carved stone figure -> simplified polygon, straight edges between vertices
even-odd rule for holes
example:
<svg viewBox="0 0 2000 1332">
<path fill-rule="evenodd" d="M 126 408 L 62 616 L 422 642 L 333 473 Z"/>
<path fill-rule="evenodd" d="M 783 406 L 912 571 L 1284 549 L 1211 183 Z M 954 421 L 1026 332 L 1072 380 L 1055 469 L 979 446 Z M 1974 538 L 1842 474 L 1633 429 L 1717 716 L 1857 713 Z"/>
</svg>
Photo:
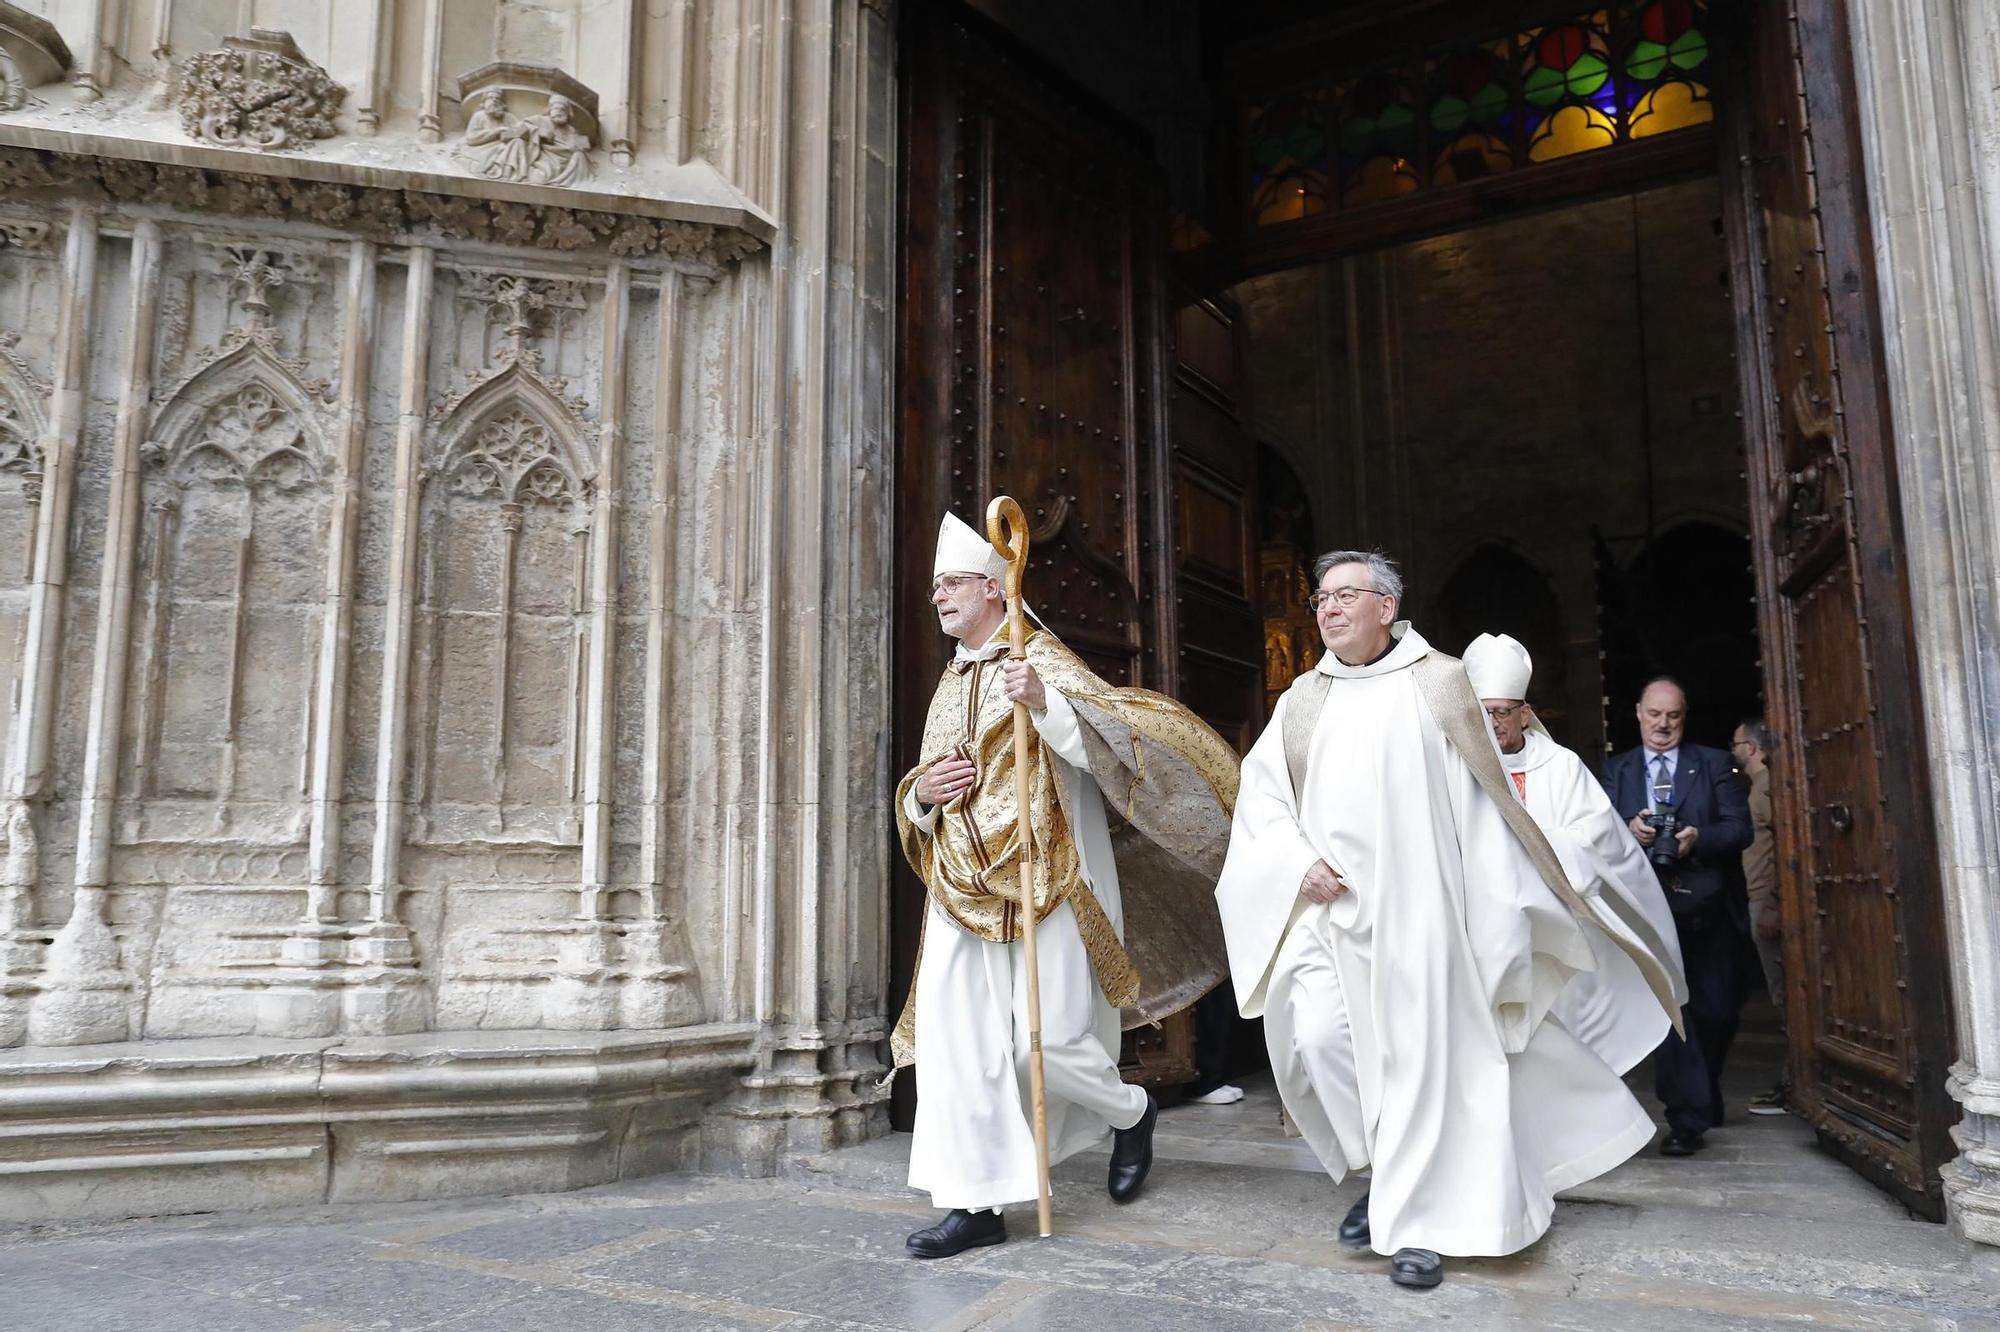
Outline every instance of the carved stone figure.
<svg viewBox="0 0 2000 1332">
<path fill-rule="evenodd" d="M 61 78 L 71 65 L 71 53 L 52 24 L 16 5 L 0 0 L 0 112 L 15 111 L 25 105 L 32 88 Z"/>
<path fill-rule="evenodd" d="M 194 138 L 216 145 L 278 151 L 337 134 L 334 116 L 346 90 L 333 82 L 324 70 L 305 58 L 289 33 L 253 28 L 251 38 L 225 38 L 224 49 L 198 54 L 188 62 L 179 86 L 178 108 L 184 131 Z"/>
<path fill-rule="evenodd" d="M 483 176 L 507 181 L 568 186 L 590 177 L 592 137 L 575 124 L 573 102 L 562 94 L 550 94 L 545 113 L 517 120 L 507 111 L 503 94 L 497 90 L 488 90 L 468 123 L 458 155 Z"/>
</svg>

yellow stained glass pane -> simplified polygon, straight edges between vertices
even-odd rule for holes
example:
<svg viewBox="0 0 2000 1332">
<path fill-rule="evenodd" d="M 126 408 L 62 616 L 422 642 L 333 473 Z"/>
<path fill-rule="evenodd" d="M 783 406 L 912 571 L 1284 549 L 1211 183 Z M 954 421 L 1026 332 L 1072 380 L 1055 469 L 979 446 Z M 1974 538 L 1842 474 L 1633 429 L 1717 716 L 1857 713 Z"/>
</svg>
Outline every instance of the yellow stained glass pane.
<svg viewBox="0 0 2000 1332">
<path fill-rule="evenodd" d="M 1256 223 L 1260 226 L 1274 225 L 1324 213 L 1327 207 L 1326 179 L 1317 172 L 1290 173 L 1270 183 L 1260 192 L 1256 205 Z"/>
<path fill-rule="evenodd" d="M 1630 134 L 1636 139 L 1709 122 L 1713 119 L 1713 104 L 1708 98 L 1706 88 L 1698 83 L 1674 81 L 1663 85 L 1641 99 L 1630 118 Z"/>
<path fill-rule="evenodd" d="M 1606 114 L 1594 107 L 1585 105 L 1568 105 L 1560 108 L 1543 122 L 1532 137 L 1528 149 L 1529 158 L 1538 163 L 1610 146 L 1617 141 L 1616 127 Z"/>
<path fill-rule="evenodd" d="M 1342 196 L 1344 206 L 1390 199 L 1414 192 L 1419 188 L 1419 182 L 1411 163 L 1405 158 L 1381 155 L 1367 161 L 1350 180 Z"/>
<path fill-rule="evenodd" d="M 1473 132 L 1462 135 L 1440 154 L 1433 171 L 1433 183 L 1441 187 L 1508 171 L 1513 165 L 1512 152 L 1506 143 L 1494 135 Z"/>
</svg>

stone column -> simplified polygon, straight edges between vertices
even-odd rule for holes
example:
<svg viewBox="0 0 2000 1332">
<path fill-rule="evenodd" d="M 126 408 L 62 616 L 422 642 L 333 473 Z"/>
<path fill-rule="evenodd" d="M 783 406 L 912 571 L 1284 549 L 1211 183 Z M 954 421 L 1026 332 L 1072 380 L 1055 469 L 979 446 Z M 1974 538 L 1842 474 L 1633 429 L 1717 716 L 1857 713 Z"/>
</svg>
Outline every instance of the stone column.
<svg viewBox="0 0 2000 1332">
<path fill-rule="evenodd" d="M 584 696 L 581 875 L 576 919 L 560 941 L 557 972 L 549 986 L 545 1017 L 551 1027 L 601 1030 L 617 1025 L 616 933 L 606 918 L 611 875 L 612 783 L 616 741 L 616 699 L 613 673 L 618 604 L 617 572 L 626 408 L 626 344 L 630 318 L 630 274 L 623 264 L 614 262 L 606 275 L 602 316 L 603 342 L 596 484 L 589 538 L 588 645 Z"/>
<path fill-rule="evenodd" d="M 893 346 L 894 28 L 887 15 L 860 0 L 816 0 L 796 5 L 764 40 L 783 76 L 761 86 L 762 121 L 785 127 L 785 136 L 737 148 L 749 178 L 768 180 L 766 199 L 785 223 L 772 251 L 768 293 L 758 293 L 743 318 L 751 345 L 773 345 L 784 371 L 743 406 L 744 433 L 766 460 L 758 502 L 771 516 L 753 557 L 760 637 L 755 747 L 757 828 L 753 840 L 753 1015 L 773 1033 L 756 1071 L 744 1077 L 737 1151 L 751 1161 L 858 1140 L 881 1126 L 878 1045 L 882 1036 L 888 829 L 887 681 L 890 497 L 889 358 L 870 354 Z"/>
<path fill-rule="evenodd" d="M 668 824 L 668 735 L 677 701 L 671 690 L 673 540 L 679 516 L 683 349 L 681 293 L 688 280 L 676 270 L 661 275 L 654 366 L 653 460 L 647 512 L 648 572 L 645 631 L 644 721 L 638 881 L 641 910 L 626 935 L 627 975 L 621 997 L 619 1026 L 647 1030 L 698 1021 L 702 1012 L 679 937 L 679 927 L 666 902 L 671 833 Z"/>
<path fill-rule="evenodd" d="M 45 434 L 40 443 L 42 476 L 29 585 L 29 603 L 5 803 L 9 845 L 0 891 L 0 922 L 17 930 L 33 925 L 39 881 L 39 839 L 33 807 L 48 798 L 63 618 L 67 591 L 71 509 L 83 428 L 99 242 L 97 215 L 78 205 L 71 213 L 63 262 L 62 297 L 55 340 L 55 375 Z M 31 1029 L 31 990 L 23 979 L 36 965 L 34 942 L 13 932 L 6 945 L 4 976 L 0 976 L 0 1044 L 18 1044 Z"/>
<path fill-rule="evenodd" d="M 153 341 L 159 285 L 161 238 L 156 222 L 137 223 L 130 250 L 130 302 L 120 400 L 115 427 L 113 461 L 92 670 L 73 897 L 69 917 L 50 946 L 46 976 L 30 1010 L 28 1039 L 39 1046 L 125 1040 L 128 1034 L 128 984 L 107 915 L 112 827 L 126 693 L 134 575 L 140 528 L 144 436 L 150 421 Z M 72 334 L 88 308 L 87 299 L 73 318 Z"/>
<path fill-rule="evenodd" d="M 411 249 L 403 302 L 403 330 L 386 600 L 384 611 L 373 830 L 367 916 L 355 933 L 351 963 L 364 969 L 364 984 L 348 993 L 345 1018 L 349 1030 L 388 1033 L 423 1029 L 429 1019 L 427 991 L 421 983 L 410 933 L 398 912 L 405 813 L 405 775 L 409 743 L 413 618 L 420 592 L 417 556 L 436 250 L 421 246 Z"/>
<path fill-rule="evenodd" d="M 1942 1170 L 1952 1223 L 1971 1239 L 2000 1245 L 2000 813 L 1992 794 L 2000 785 L 2000 415 L 2000 385 L 1991 368 L 2000 360 L 2000 11 L 1985 0 L 1885 0 L 1851 6 L 1867 191 L 1877 252 L 1907 561 L 1911 583 L 1960 1054 L 1947 1086 L 1966 1114 L 1952 1134 L 1963 1153 Z"/>
</svg>

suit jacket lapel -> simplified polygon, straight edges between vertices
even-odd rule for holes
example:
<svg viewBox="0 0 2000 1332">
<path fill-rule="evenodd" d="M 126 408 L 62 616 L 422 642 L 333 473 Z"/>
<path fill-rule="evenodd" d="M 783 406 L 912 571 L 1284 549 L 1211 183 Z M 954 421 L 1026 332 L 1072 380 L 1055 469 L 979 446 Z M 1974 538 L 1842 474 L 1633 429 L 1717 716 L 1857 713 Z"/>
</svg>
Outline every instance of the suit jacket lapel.
<svg viewBox="0 0 2000 1332">
<path fill-rule="evenodd" d="M 1701 762 L 1695 751 L 1690 746 L 1682 745 L 1676 766 L 1673 785 L 1673 799 L 1677 808 L 1684 806 L 1687 799 L 1692 778 L 1698 775 Z"/>
</svg>

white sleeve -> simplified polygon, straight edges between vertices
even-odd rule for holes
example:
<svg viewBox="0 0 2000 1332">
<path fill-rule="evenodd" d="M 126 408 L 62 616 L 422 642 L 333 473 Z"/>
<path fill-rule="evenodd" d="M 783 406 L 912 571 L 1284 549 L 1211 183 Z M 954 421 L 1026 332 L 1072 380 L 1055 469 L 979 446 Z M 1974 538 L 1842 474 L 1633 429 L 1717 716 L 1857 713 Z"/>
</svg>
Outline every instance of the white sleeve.
<svg viewBox="0 0 2000 1332">
<path fill-rule="evenodd" d="M 911 825 L 924 834 L 929 835 L 934 831 L 939 813 L 937 807 L 926 807 L 917 797 L 914 783 L 904 798 L 905 813 Z"/>
<path fill-rule="evenodd" d="M 1043 742 L 1058 756 L 1073 767 L 1088 771 L 1088 754 L 1081 739 L 1080 724 L 1073 708 L 1066 696 L 1053 689 L 1045 689 L 1047 707 L 1041 711 L 1030 711 L 1030 717 Z"/>
</svg>

